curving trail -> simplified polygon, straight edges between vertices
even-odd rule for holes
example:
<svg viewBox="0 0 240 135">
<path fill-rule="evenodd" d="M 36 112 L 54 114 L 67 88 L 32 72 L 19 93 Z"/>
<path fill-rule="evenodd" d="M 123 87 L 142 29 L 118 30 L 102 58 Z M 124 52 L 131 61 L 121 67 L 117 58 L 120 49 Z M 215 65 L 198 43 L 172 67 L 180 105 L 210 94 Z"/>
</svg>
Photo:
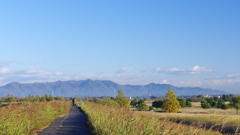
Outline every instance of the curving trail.
<svg viewBox="0 0 240 135">
<path fill-rule="evenodd" d="M 66 115 L 57 119 L 46 128 L 41 131 L 38 132 L 38 135 L 91 135 L 89 131 L 89 127 L 86 124 L 86 115 L 82 112 L 81 112 L 79 108 L 75 107 L 72 107 L 71 106 L 69 115 Z"/>
</svg>

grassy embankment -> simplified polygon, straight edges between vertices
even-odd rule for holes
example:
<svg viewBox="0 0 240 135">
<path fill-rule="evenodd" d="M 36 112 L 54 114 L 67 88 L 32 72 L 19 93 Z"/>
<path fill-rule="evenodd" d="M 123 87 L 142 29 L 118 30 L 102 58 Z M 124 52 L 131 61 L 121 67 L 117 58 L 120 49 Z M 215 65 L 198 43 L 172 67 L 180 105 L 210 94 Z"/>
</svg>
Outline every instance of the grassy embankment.
<svg viewBox="0 0 240 135">
<path fill-rule="evenodd" d="M 92 132 L 97 135 L 103 135 L 101 134 L 109 135 L 107 134 L 116 135 L 123 135 L 121 134 L 135 135 L 139 134 L 144 135 L 171 135 L 175 134 L 194 135 L 213 135 L 222 134 L 216 131 L 206 130 L 202 127 L 182 125 L 181 123 L 172 122 L 167 119 L 161 119 L 161 117 L 157 116 L 142 114 L 136 113 L 133 111 L 128 110 L 130 109 L 119 108 L 115 108 L 98 104 L 90 103 L 86 103 L 80 106 L 82 107 L 82 108 L 88 116 L 88 121 L 90 125 L 92 128 Z"/>
<path fill-rule="evenodd" d="M 149 111 L 143 112 L 135 112 L 137 113 L 157 116 L 161 118 L 168 119 L 175 121 L 181 122 L 190 125 L 204 125 L 210 128 L 222 130 L 221 132 L 226 133 L 237 133 L 240 125 L 240 115 L 236 115 L 236 111 L 233 109 L 224 110 L 216 108 L 208 109 L 202 109 L 200 105 L 200 102 L 195 102 L 197 103 L 193 103 L 193 107 L 191 108 L 186 108 L 180 109 L 179 113 L 165 113 L 161 112 L 161 108 L 155 112 L 147 112 Z"/>
<path fill-rule="evenodd" d="M 18 105 L 16 104 L 10 104 L 7 106 L 0 107 L 0 134 L 3 135 L 25 135 L 32 134 L 38 130 L 39 129 L 45 126 L 61 115 L 69 113 L 69 109 L 71 105 L 71 103 L 66 101 L 52 101 L 50 102 L 40 102 L 34 103 L 24 102 Z"/>
</svg>

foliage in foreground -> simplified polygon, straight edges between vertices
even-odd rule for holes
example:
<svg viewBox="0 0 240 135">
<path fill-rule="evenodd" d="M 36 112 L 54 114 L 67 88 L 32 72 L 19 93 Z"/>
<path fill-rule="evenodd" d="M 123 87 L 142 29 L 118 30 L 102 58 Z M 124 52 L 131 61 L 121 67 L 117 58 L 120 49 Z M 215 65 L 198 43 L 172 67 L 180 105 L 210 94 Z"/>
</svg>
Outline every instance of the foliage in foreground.
<svg viewBox="0 0 240 135">
<path fill-rule="evenodd" d="M 59 116 L 65 114 L 67 114 L 71 105 L 70 102 L 62 101 L 54 101 L 50 102 L 46 102 L 44 103 L 42 102 L 36 103 L 32 103 L 26 102 L 18 105 L 16 104 L 11 104 L 7 106 L 3 107 L 0 108 L 0 134 L 5 135 L 19 135 L 19 134 L 23 135 L 32 134 L 37 130 L 43 127 L 51 122 Z"/>
<path fill-rule="evenodd" d="M 167 135 L 179 134 L 190 135 L 216 135 L 221 133 L 197 127 L 183 125 L 169 121 L 166 119 L 161 119 L 159 118 L 161 117 L 148 115 L 138 114 L 125 108 L 117 108 L 91 103 L 86 103 L 83 105 L 81 105 L 82 111 L 83 109 L 88 116 L 88 122 L 92 129 L 92 132 L 97 135 L 104 135 L 102 134 L 109 135 L 120 135 L 124 134 L 131 135 Z"/>
</svg>

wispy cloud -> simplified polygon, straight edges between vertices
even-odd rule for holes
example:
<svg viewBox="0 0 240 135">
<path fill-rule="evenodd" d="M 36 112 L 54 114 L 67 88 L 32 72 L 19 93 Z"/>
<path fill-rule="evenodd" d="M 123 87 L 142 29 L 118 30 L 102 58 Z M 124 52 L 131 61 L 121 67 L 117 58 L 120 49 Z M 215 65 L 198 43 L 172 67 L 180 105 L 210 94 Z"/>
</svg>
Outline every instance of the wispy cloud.
<svg viewBox="0 0 240 135">
<path fill-rule="evenodd" d="M 144 82 L 141 75 L 114 75 L 94 74 L 79 74 L 81 75 L 75 74 L 68 74 L 60 72 L 58 72 L 52 73 L 37 69 L 38 68 L 31 68 L 27 70 L 14 70 L 2 68 L 2 70 L 0 70 L 0 85 L 4 85 L 10 82 L 32 83 L 35 82 L 48 82 L 60 80 L 64 81 L 67 80 L 83 80 L 87 79 L 100 80 L 111 80 L 117 83 L 122 84 L 138 84 L 142 82 Z M 132 70 L 134 68 L 128 68 L 130 69 L 125 69 L 128 71 Z"/>
<path fill-rule="evenodd" d="M 143 72 L 160 72 L 161 71 L 161 67 L 147 67 L 149 68 L 144 68 L 140 71 Z"/>
<path fill-rule="evenodd" d="M 125 67 L 121 69 L 116 71 L 116 73 L 123 73 L 131 71 L 135 68 L 133 67 Z"/>
<path fill-rule="evenodd" d="M 203 67 L 197 66 L 192 67 L 194 68 L 188 69 L 180 69 L 176 68 L 162 69 L 160 67 L 156 67 L 156 68 L 154 67 L 144 68 L 143 67 L 142 72 L 156 72 L 169 74 L 176 75 L 193 75 L 207 73 L 213 72 L 214 71 L 210 68 Z"/>
<path fill-rule="evenodd" d="M 9 63 L 8 61 L 7 61 L 0 61 L 0 67 L 4 67 L 10 64 Z"/>
<path fill-rule="evenodd" d="M 216 84 L 216 85 L 231 84 L 240 83 L 240 74 L 230 74 L 232 75 L 222 76 L 224 77 L 218 76 L 217 76 L 214 78 L 212 78 L 206 79 L 206 82 Z"/>
</svg>

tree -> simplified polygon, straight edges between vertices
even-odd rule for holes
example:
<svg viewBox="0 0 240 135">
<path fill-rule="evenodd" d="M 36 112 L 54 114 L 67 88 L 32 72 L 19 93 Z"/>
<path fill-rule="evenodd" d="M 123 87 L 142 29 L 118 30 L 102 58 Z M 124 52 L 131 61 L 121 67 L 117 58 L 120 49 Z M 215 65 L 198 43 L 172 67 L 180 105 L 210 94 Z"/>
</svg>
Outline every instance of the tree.
<svg viewBox="0 0 240 135">
<path fill-rule="evenodd" d="M 128 100 L 124 95 L 124 93 L 121 89 L 120 91 L 119 89 L 118 94 L 116 97 L 116 102 L 121 106 L 119 107 L 129 108 L 129 104 Z"/>
<path fill-rule="evenodd" d="M 119 107 L 120 106 L 116 101 L 111 99 L 112 98 L 106 98 L 98 101 L 100 102 L 98 103 L 102 103 L 101 104 L 110 106 L 115 107 Z"/>
<path fill-rule="evenodd" d="M 40 102 L 40 98 L 37 94 L 34 100 L 34 102 Z"/>
<path fill-rule="evenodd" d="M 238 110 L 240 109 L 240 96 L 236 96 L 235 98 L 234 96 L 230 102 L 230 106 L 231 106 L 236 109 L 236 114 L 238 114 Z"/>
<path fill-rule="evenodd" d="M 202 101 L 201 103 L 201 107 L 204 109 L 208 109 L 212 107 L 211 104 L 205 101 Z"/>
<path fill-rule="evenodd" d="M 186 101 L 186 107 L 189 107 L 187 108 L 192 107 L 192 103 L 190 101 Z"/>
<path fill-rule="evenodd" d="M 4 98 L 4 102 L 16 102 L 16 97 L 12 96 L 14 95 L 9 94 L 5 97 Z"/>
<path fill-rule="evenodd" d="M 161 108 L 163 104 L 163 101 L 159 99 L 160 100 L 154 100 L 156 101 L 152 102 L 152 107 Z"/>
<path fill-rule="evenodd" d="M 206 102 L 208 103 L 212 106 L 210 107 L 215 107 L 216 103 L 214 100 L 215 99 L 210 99 Z"/>
<path fill-rule="evenodd" d="M 135 107 L 136 106 L 138 101 L 137 100 L 135 97 L 130 103 L 131 106 Z"/>
<path fill-rule="evenodd" d="M 45 94 L 45 97 L 46 101 L 49 101 L 49 95 L 47 94 Z"/>
<path fill-rule="evenodd" d="M 182 99 L 178 99 L 179 102 L 181 107 L 182 108 L 186 107 L 186 100 Z"/>
<path fill-rule="evenodd" d="M 137 102 L 137 106 L 138 106 L 143 103 L 144 103 L 146 102 L 142 99 L 141 99 Z"/>
<path fill-rule="evenodd" d="M 225 110 L 230 108 L 231 107 L 227 104 L 221 104 L 221 109 Z"/>
<path fill-rule="evenodd" d="M 49 101 L 54 101 L 55 100 L 53 96 L 51 94 L 49 97 Z"/>
<path fill-rule="evenodd" d="M 180 104 L 178 100 L 177 101 L 177 96 L 175 94 L 172 90 L 172 88 L 169 88 L 168 90 L 168 94 L 167 92 L 166 95 L 163 101 L 162 110 L 166 112 L 178 112 L 178 111 L 180 108 Z"/>
<path fill-rule="evenodd" d="M 211 108 L 211 105 L 208 103 L 204 103 L 202 104 L 201 104 L 203 109 L 207 109 Z"/>
<path fill-rule="evenodd" d="M 217 108 L 221 108 L 222 104 L 225 104 L 225 101 L 221 99 L 219 99 L 217 103 Z"/>
<path fill-rule="evenodd" d="M 197 96 L 200 101 L 204 101 L 205 99 L 204 95 L 199 95 Z"/>
<path fill-rule="evenodd" d="M 40 100 L 42 102 L 46 102 L 47 100 L 46 101 L 46 96 L 43 95 Z"/>
<path fill-rule="evenodd" d="M 224 95 L 222 96 L 222 100 L 227 101 L 232 101 L 230 100 L 234 97 L 233 96 L 232 94 L 228 95 Z"/>
</svg>

